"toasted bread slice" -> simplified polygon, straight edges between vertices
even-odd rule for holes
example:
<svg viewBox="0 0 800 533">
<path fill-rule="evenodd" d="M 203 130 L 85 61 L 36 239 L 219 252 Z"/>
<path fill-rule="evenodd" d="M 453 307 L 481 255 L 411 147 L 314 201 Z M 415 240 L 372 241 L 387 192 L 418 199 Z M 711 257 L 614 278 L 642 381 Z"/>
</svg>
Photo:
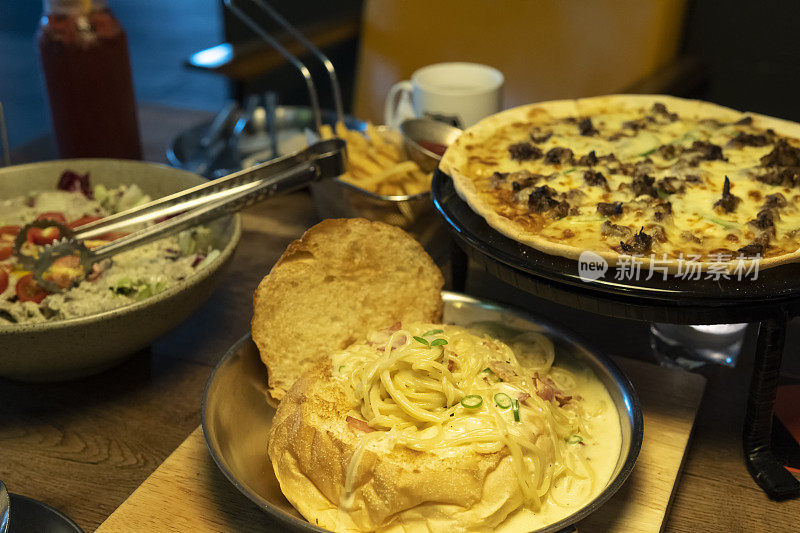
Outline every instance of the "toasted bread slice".
<svg viewBox="0 0 800 533">
<path fill-rule="evenodd" d="M 442 314 L 441 290 L 443 283 L 442 274 L 420 244 L 402 230 L 387 224 L 360 219 L 331 219 L 322 222 L 309 229 L 302 238 L 291 243 L 267 276 L 261 281 L 254 295 L 254 313 L 252 321 L 252 336 L 269 371 L 269 387 L 272 398 L 279 402 L 300 375 L 333 351 L 340 350 L 363 338 L 368 332 L 391 326 L 396 322 L 416 321 L 439 322 Z"/>
</svg>

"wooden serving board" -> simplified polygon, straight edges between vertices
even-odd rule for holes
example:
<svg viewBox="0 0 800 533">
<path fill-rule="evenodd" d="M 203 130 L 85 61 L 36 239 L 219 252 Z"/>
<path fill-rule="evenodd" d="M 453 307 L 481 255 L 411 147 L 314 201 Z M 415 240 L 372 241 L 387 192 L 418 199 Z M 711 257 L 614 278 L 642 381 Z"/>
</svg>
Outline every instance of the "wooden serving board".
<svg viewBox="0 0 800 533">
<path fill-rule="evenodd" d="M 705 377 L 680 370 L 664 368 L 630 359 L 617 358 L 617 362 L 631 379 L 640 397 L 644 415 L 644 441 L 636 466 L 627 481 L 614 497 L 596 512 L 578 524 L 579 533 L 608 532 L 656 532 L 661 530 L 672 498 L 705 385 Z M 206 447 L 201 428 L 198 427 L 164 462 L 96 531 L 104 533 L 141 531 L 238 533 L 243 532 L 279 532 L 284 530 L 236 489 L 217 468 Z"/>
</svg>

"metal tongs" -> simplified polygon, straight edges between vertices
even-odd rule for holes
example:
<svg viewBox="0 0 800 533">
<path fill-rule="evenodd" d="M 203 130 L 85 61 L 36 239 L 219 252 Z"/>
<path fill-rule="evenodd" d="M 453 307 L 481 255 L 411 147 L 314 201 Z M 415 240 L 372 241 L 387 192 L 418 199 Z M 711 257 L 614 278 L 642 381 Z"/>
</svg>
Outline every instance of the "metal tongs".
<svg viewBox="0 0 800 533">
<path fill-rule="evenodd" d="M 346 170 L 345 143 L 340 138 L 320 141 L 301 151 L 243 170 L 204 184 L 179 192 L 85 225 L 73 230 L 60 223 L 50 220 L 37 220 L 23 227 L 16 238 L 15 251 L 24 268 L 32 271 L 37 283 L 48 291 L 55 292 L 67 289 L 47 277 L 48 272 L 55 262 L 63 257 L 71 256 L 79 258 L 79 271 L 71 283 L 79 282 L 92 272 L 94 264 L 131 249 L 239 210 L 278 194 L 291 192 L 318 180 L 340 176 Z M 25 254 L 28 230 L 34 227 L 57 227 L 61 238 L 34 254 Z M 83 241 L 114 231 L 154 220 L 158 222 L 105 245 L 89 250 Z"/>
<path fill-rule="evenodd" d="M 120 253 L 241 209 L 274 195 L 294 191 L 320 179 L 337 177 L 346 171 L 345 141 L 337 138 L 319 141 L 305 149 L 252 167 L 82 226 L 75 230 L 52 220 L 39 220 L 27 225 L 19 232 L 15 244 L 15 252 L 24 268 L 32 271 L 35 279 L 45 289 L 56 292 L 67 288 L 48 278 L 47 274 L 55 262 L 64 257 L 71 257 L 69 268 L 78 271 L 69 283 L 74 284 L 90 274 L 95 264 Z M 232 0 L 225 0 L 225 5 L 290 62 L 305 79 L 314 115 L 317 134 L 321 128 L 322 118 L 316 89 L 308 68 Z M 332 62 L 300 32 L 263 0 L 249 0 L 251 4 L 285 29 L 313 54 L 324 66 L 329 76 L 338 120 L 343 122 L 343 110 L 340 88 Z M 158 222 L 110 243 L 91 250 L 82 241 L 113 231 L 154 220 Z M 58 227 L 60 239 L 41 250 L 26 248 L 28 230 L 34 228 Z M 33 252 L 29 255 L 25 254 L 26 249 Z"/>
</svg>

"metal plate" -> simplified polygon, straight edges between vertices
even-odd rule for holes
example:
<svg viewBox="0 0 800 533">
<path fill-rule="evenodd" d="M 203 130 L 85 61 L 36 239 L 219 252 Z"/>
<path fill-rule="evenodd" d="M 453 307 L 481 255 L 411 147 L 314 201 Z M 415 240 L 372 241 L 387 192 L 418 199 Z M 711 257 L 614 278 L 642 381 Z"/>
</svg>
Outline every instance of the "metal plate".
<svg viewBox="0 0 800 533">
<path fill-rule="evenodd" d="M 236 343 L 222 359 L 209 379 L 204 396 L 202 408 L 202 423 L 207 444 L 213 458 L 223 473 L 238 490 L 291 531 L 326 531 L 305 521 L 282 495 L 267 455 L 267 439 L 275 411 L 266 401 L 267 372 L 251 339 L 248 335 Z M 515 329 L 541 331 L 553 340 L 558 358 L 571 358 L 591 368 L 607 388 L 619 413 L 622 436 L 622 448 L 612 477 L 605 489 L 594 499 L 573 514 L 538 532 L 557 532 L 588 515 L 609 499 L 621 486 L 632 470 L 641 446 L 643 434 L 642 412 L 637 396 L 629 380 L 611 360 L 577 340 L 574 335 L 524 312 L 459 294 L 444 292 L 444 322 L 465 325 L 486 321 L 498 322 Z"/>
<path fill-rule="evenodd" d="M 601 280 L 587 282 L 580 279 L 577 261 L 544 253 L 506 237 L 491 227 L 459 197 L 449 176 L 436 169 L 432 184 L 435 208 L 442 214 L 453 233 L 469 250 L 478 252 L 476 259 L 498 263 L 490 267 L 496 271 L 505 267 L 513 272 L 492 272 L 517 286 L 538 282 L 561 291 L 559 302 L 573 305 L 562 300 L 565 293 L 595 299 L 575 306 L 586 310 L 641 320 L 670 321 L 658 316 L 658 310 L 651 316 L 646 309 L 632 315 L 625 310 L 608 308 L 615 301 L 622 305 L 679 309 L 696 316 L 685 318 L 692 323 L 713 323 L 738 318 L 738 322 L 753 321 L 774 314 L 778 306 L 784 304 L 800 305 L 800 264 L 789 264 L 760 271 L 756 280 L 687 280 L 669 276 L 665 281 L 658 275 L 649 280 L 616 280 L 616 269 L 612 266 Z M 547 291 L 543 290 L 540 296 L 547 297 Z M 726 308 L 733 308 L 731 312 L 725 313 Z"/>
</svg>

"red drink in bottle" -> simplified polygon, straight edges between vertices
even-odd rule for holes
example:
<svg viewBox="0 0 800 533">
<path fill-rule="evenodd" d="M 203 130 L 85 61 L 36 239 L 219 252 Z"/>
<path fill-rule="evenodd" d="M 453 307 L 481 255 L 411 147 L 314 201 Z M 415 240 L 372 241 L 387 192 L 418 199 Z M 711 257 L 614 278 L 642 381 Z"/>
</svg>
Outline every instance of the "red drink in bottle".
<svg viewBox="0 0 800 533">
<path fill-rule="evenodd" d="M 105 0 L 44 0 L 45 11 L 39 31 L 38 40 L 59 154 L 62 158 L 99 157 L 141 159 L 142 155 L 126 36 L 120 24 L 105 4 Z"/>
</svg>

